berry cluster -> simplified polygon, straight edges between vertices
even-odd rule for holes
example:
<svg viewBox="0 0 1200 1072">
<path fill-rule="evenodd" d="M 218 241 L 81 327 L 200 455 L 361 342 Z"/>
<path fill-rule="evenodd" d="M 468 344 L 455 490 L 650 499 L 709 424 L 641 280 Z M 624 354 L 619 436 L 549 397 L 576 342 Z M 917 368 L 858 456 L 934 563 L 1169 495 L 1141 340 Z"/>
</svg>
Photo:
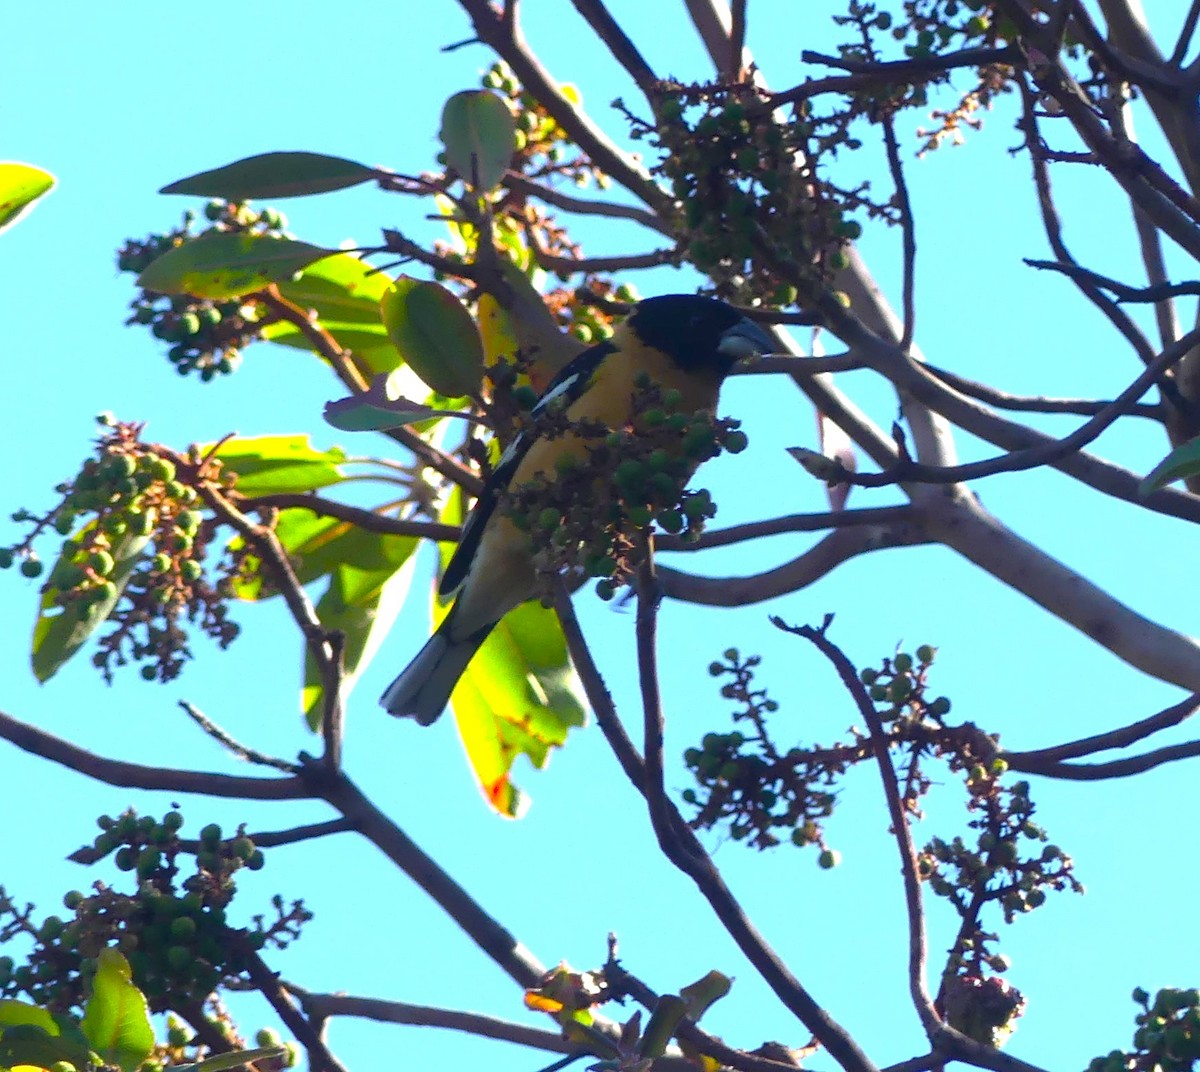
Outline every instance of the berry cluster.
<svg viewBox="0 0 1200 1072">
<path fill-rule="evenodd" d="M 976 763 L 968 768 L 966 784 L 970 799 L 967 807 L 977 815 L 968 825 L 978 833 L 973 848 L 960 836 L 948 841 L 934 837 L 919 854 L 918 871 L 934 894 L 951 901 L 966 924 L 972 922 L 986 904 L 997 904 L 1008 923 L 1017 915 L 1038 908 L 1045 902 L 1047 889 L 1082 891 L 1083 887 L 1074 876 L 1072 858 L 1047 840 L 1047 832 L 1032 819 L 1036 808 L 1029 796 L 1029 782 L 1019 781 L 1005 787 L 998 781 L 1007 768 L 1002 760 L 995 760 L 988 768 Z M 962 932 L 973 940 L 962 954 L 963 967 L 987 961 L 986 942 L 981 931 L 972 935 L 969 930 Z"/>
<path fill-rule="evenodd" d="M 232 373 L 240 364 L 242 350 L 260 336 L 265 323 L 264 311 L 253 302 L 200 299 L 184 295 L 163 295 L 143 288 L 131 303 L 131 314 L 125 323 L 148 326 L 155 338 L 170 344 L 166 356 L 181 376 L 195 372 L 204 383 L 218 375 Z M 271 208 L 256 210 L 245 203 L 211 201 L 203 211 L 210 227 L 194 233 L 195 213 L 185 212 L 181 225 L 164 234 L 153 234 L 142 240 L 128 240 L 116 255 L 119 271 L 138 274 L 160 255 L 209 232 L 242 232 L 267 235 L 284 235 L 287 222 L 282 214 Z"/>
<path fill-rule="evenodd" d="M 0 996 L 21 996 L 54 1012 L 81 1008 L 101 949 L 115 946 L 130 963 L 134 982 L 146 997 L 151 1011 L 197 1008 L 224 981 L 245 971 L 247 957 L 269 944 L 282 948 L 299 935 L 300 927 L 312 917 L 298 900 L 286 910 L 282 898 L 274 898 L 276 919 L 269 923 L 257 915 L 249 929 L 235 929 L 227 923 L 227 910 L 236 893 L 235 875 L 240 869 L 259 870 L 264 856 L 242 829 L 226 840 L 216 823 L 204 827 L 197 842 L 186 842 L 178 835 L 184 820 L 178 811 L 168 811 L 160 820 L 128 811 L 117 817 L 102 815 L 97 820 L 100 830 L 92 846 L 76 855 L 93 861 L 112 855 L 117 869 L 135 874 L 136 890 L 128 895 L 97 881 L 90 894 L 71 890 L 62 901 L 70 916 L 49 915 L 39 924 L 33 921 L 31 908 L 19 912 L 8 898 L 0 896 L 0 918 L 10 917 L 0 929 L 0 942 L 25 934 L 35 943 L 26 963 L 17 966 L 11 957 L 0 958 Z M 183 864 L 194 855 L 195 870 L 183 878 Z"/>
<path fill-rule="evenodd" d="M 687 490 L 685 486 L 698 465 L 725 450 L 736 454 L 747 447 L 747 439 L 736 420 L 717 419 L 705 411 L 688 414 L 679 411 L 680 392 L 662 389 L 642 373 L 632 407 L 636 415 L 624 428 L 614 429 L 595 421 L 570 422 L 563 411 L 553 408 L 536 419 L 528 434 L 569 440 L 571 447 L 558 453 L 555 472 L 541 474 L 506 493 L 506 510 L 516 526 L 530 535 L 536 568 L 544 577 L 556 576 L 566 567 L 599 579 L 596 592 L 606 600 L 637 571 L 645 532 L 653 523 L 665 532 L 696 538 L 717 509 L 707 490 Z"/>
<path fill-rule="evenodd" d="M 885 723 L 903 719 L 919 721 L 926 718 L 939 722 L 950 712 L 951 704 L 948 698 L 940 697 L 930 700 L 926 698 L 926 685 L 927 675 L 936 655 L 936 648 L 929 645 L 920 645 L 914 655 L 902 652 L 884 660 L 880 669 L 866 668 L 861 671 L 860 679 L 867 688 L 869 697 L 880 706 L 879 715 Z"/>
<path fill-rule="evenodd" d="M 238 626 L 228 619 L 224 587 L 207 581 L 203 566 L 217 523 L 204 515 L 199 487 L 207 483 L 219 488 L 232 486 L 233 477 L 213 458 L 183 457 L 165 448 L 141 442 L 142 425 L 118 422 L 106 414 L 98 418 L 103 429 L 95 457 L 84 462 L 77 477 L 56 487 L 61 499 L 41 516 L 22 509 L 12 519 L 32 526 L 23 542 L 0 549 L 0 569 L 19 561 L 24 576 L 41 577 L 45 568 L 34 547 L 35 540 L 52 531 L 68 537 L 42 588 L 46 605 L 57 607 L 93 627 L 106 619 L 115 627 L 102 641 L 92 660 L 110 682 L 114 667 L 138 661 L 143 679 L 167 681 L 178 675 L 189 653 L 181 620 L 191 620 L 224 648 L 237 636 Z"/>
<path fill-rule="evenodd" d="M 1133 1036 L 1133 1052 L 1113 1051 L 1090 1062 L 1087 1072 L 1191 1072 L 1200 1060 L 1200 990 L 1167 988 L 1159 990 L 1152 1001 L 1148 992 L 1140 987 L 1133 991 L 1132 1000 L 1142 1008 L 1135 1019 L 1137 1026 Z"/>
<path fill-rule="evenodd" d="M 799 847 L 814 844 L 820 847 L 819 865 L 825 868 L 836 866 L 839 855 L 825 844 L 823 823 L 833 812 L 836 798 L 833 789 L 836 778 L 867 751 L 860 745 L 778 749 L 768 731 L 768 716 L 779 709 L 764 689 L 754 689 L 753 678 L 762 658 L 752 655 L 744 657 L 732 647 L 708 667 L 710 675 L 724 680 L 719 695 L 740 705 L 731 719 L 746 726 L 746 732 L 706 733 L 698 746 L 686 749 L 683 759 L 696 781 L 696 787 L 683 790 L 682 799 L 697 810 L 690 824 L 695 830 L 727 826 L 731 837 L 761 850 L 776 846 L 786 838 Z"/>
<path fill-rule="evenodd" d="M 862 188 L 846 192 L 817 176 L 822 151 L 834 151 L 834 145 L 819 144 L 817 125 L 805 115 L 784 124 L 749 89 L 663 83 L 654 126 L 630 116 L 633 137 L 645 137 L 659 147 L 662 155 L 656 169 L 669 183 L 678 208 L 676 235 L 689 260 L 714 281 L 721 295 L 742 304 L 770 303 L 780 305 L 794 304 L 802 291 L 823 285 L 848 264 L 845 244 L 859 237 L 863 228 L 852 216 L 860 210 L 887 215 L 888 209 L 869 203 Z"/>
<path fill-rule="evenodd" d="M 534 96 L 523 89 L 509 66 L 504 61 L 497 61 L 481 76 L 482 87 L 499 93 L 509 106 L 516 120 L 516 149 L 512 168 L 534 179 L 565 178 L 580 187 L 586 187 L 593 181 L 605 189 L 610 180 L 580 152 L 569 152 L 573 147 L 567 134 Z M 581 98 L 574 85 L 564 84 L 559 89 L 573 105 L 579 105 Z"/>
</svg>

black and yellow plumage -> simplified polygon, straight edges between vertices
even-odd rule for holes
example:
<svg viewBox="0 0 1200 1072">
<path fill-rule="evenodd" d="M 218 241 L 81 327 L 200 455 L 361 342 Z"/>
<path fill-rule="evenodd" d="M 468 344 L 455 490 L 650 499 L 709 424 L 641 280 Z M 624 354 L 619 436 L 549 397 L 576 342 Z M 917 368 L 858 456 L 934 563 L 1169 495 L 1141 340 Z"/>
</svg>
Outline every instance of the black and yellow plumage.
<svg viewBox="0 0 1200 1072">
<path fill-rule="evenodd" d="M 671 295 L 642 300 L 609 340 L 589 348 L 567 364 L 549 385 L 532 412 L 535 417 L 552 405 L 563 407 L 568 421 L 597 420 L 615 429 L 629 422 L 638 378 L 643 373 L 660 388 L 680 392 L 680 412 L 715 411 L 721 383 L 739 358 L 772 350 L 772 340 L 763 329 L 722 301 L 695 296 Z M 412 717 L 425 726 L 439 718 L 457 681 L 484 640 L 505 613 L 537 594 L 529 536 L 496 510 L 504 489 L 522 485 L 539 474 L 553 480 L 556 457 L 569 448 L 569 438 L 541 439 L 526 431 L 512 441 L 486 484 L 464 526 L 460 543 L 438 587 L 443 596 L 458 590 L 457 600 L 433 636 L 382 696 L 381 703 L 392 715 Z"/>
</svg>

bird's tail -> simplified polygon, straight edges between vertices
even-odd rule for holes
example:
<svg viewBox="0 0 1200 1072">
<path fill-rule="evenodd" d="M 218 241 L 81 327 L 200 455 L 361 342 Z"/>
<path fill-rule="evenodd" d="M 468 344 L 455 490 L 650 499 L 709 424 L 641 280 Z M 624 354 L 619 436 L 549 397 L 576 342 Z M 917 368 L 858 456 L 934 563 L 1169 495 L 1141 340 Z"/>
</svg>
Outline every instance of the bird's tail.
<svg viewBox="0 0 1200 1072">
<path fill-rule="evenodd" d="M 449 702 L 450 694 L 478 649 L 491 631 L 490 625 L 466 637 L 454 639 L 450 627 L 453 617 L 453 611 L 401 674 L 395 679 L 382 696 L 380 703 L 392 716 L 413 718 L 424 727 L 438 720 Z"/>
</svg>

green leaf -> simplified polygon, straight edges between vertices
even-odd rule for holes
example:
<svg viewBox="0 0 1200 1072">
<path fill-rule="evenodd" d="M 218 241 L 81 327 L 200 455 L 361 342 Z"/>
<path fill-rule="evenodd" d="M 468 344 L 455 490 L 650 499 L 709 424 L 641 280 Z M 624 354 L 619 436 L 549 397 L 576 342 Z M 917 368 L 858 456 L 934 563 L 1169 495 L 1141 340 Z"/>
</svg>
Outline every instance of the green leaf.
<svg viewBox="0 0 1200 1072">
<path fill-rule="evenodd" d="M 7 1069 L 29 1066 L 36 1068 L 49 1069 L 58 1061 L 68 1061 L 78 1068 L 88 1068 L 92 1063 L 88 1046 L 80 1044 L 72 1038 L 68 1038 L 31 1023 L 24 1023 L 5 1028 L 0 1033 L 0 1068 Z"/>
<path fill-rule="evenodd" d="M 350 361 L 366 380 L 378 374 L 391 372 L 403 365 L 402 358 L 380 322 L 373 326 L 352 321 L 346 322 L 319 318 L 320 326 L 329 333 L 343 350 L 349 352 Z M 289 321 L 276 321 L 263 327 L 262 337 L 267 341 L 309 352 L 316 352 L 310 337 Z"/>
<path fill-rule="evenodd" d="M 386 292 L 381 303 L 381 315 L 388 334 L 404 359 L 425 383 L 441 394 L 452 398 L 477 395 L 481 383 L 483 363 L 483 344 L 478 330 L 469 313 L 452 293 L 440 285 L 400 276 Z"/>
<path fill-rule="evenodd" d="M 301 151 L 289 152 L 274 152 L 252 156 L 213 170 L 202 172 L 167 185 L 158 192 L 165 194 L 187 194 L 221 198 L 231 201 L 302 196 L 324 193 L 354 186 L 378 177 L 381 173 L 360 163 L 339 157 Z"/>
<path fill-rule="evenodd" d="M 381 375 L 375 378 L 367 391 L 350 397 L 329 402 L 325 405 L 324 420 L 338 429 L 348 431 L 379 431 L 447 416 L 463 417 L 463 413 L 457 410 L 437 409 L 395 393 L 398 385 L 395 377 Z"/>
<path fill-rule="evenodd" d="M 402 364 L 401 356 L 389 338 L 381 320 L 380 303 L 392 282 L 390 277 L 374 270 L 359 258 L 346 253 L 338 253 L 314 264 L 294 279 L 278 285 L 283 297 L 304 309 L 314 311 L 322 328 L 331 334 L 341 347 L 350 352 L 352 362 L 367 379 L 378 373 L 392 371 Z M 314 348 L 307 334 L 289 321 L 278 321 L 264 327 L 263 337 L 270 341 L 310 351 Z"/>
<path fill-rule="evenodd" d="M 732 985 L 732 978 L 712 969 L 699 980 L 682 988 L 679 995 L 687 1002 L 687 1016 L 694 1022 L 698 1022 L 706 1011 L 716 1002 L 728 994 Z"/>
<path fill-rule="evenodd" d="M 1192 476 L 1200 472 L 1200 436 L 1179 446 L 1172 451 L 1139 483 L 1138 494 L 1144 497 L 1174 481 Z"/>
<path fill-rule="evenodd" d="M 380 569 L 361 569 L 343 564 L 336 567 L 328 589 L 317 604 L 316 612 L 325 629 L 342 631 L 344 638 L 343 659 L 345 670 L 343 697 L 347 695 L 375 655 L 384 637 L 394 623 L 408 593 L 416 560 L 417 539 L 371 534 L 379 541 Z M 306 645 L 305 665 L 301 704 L 307 723 L 314 732 L 320 730 L 325 696 L 324 685 Z"/>
<path fill-rule="evenodd" d="M 317 515 L 308 509 L 295 508 L 281 511 L 276 523 L 276 534 L 288 554 L 299 581 L 306 585 L 334 572 L 341 566 L 367 571 L 391 572 L 403 565 L 408 555 L 407 544 L 411 538 L 369 532 L 348 521 Z M 277 595 L 273 590 L 264 591 L 261 579 L 256 576 L 246 581 L 236 582 L 235 593 L 241 599 L 252 601 Z"/>
<path fill-rule="evenodd" d="M 76 599 L 63 608 L 55 602 L 60 591 L 52 584 L 48 584 L 42 596 L 34 629 L 31 662 L 37 680 L 43 683 L 51 677 L 78 651 L 91 635 L 109 616 L 119 600 L 149 540 L 148 536 L 127 535 L 112 540 L 110 550 L 116 565 L 106 579 L 114 585 L 114 595 L 91 603 Z M 66 543 L 58 562 L 70 561 L 78 554 L 86 528 Z"/>
<path fill-rule="evenodd" d="M 171 1072 L 226 1072 L 260 1060 L 273 1060 L 287 1055 L 288 1049 L 282 1046 L 256 1048 L 214 1055 L 199 1062 L 171 1066 Z"/>
<path fill-rule="evenodd" d="M 100 950 L 97 970 L 93 979 L 92 994 L 86 1006 L 82 1022 L 84 1032 L 93 1047 L 107 1063 L 118 1065 L 125 1072 L 135 1072 L 154 1049 L 155 1041 L 145 998 L 132 982 L 129 964 L 119 952 L 111 948 Z"/>
<path fill-rule="evenodd" d="M 679 995 L 667 994 L 659 997 L 639 1044 L 638 1051 L 640 1057 L 654 1059 L 663 1055 L 669 1042 L 687 1012 L 687 1003 Z"/>
<path fill-rule="evenodd" d="M 294 434 L 256 437 L 235 437 L 224 442 L 214 455 L 230 470 L 237 474 L 237 491 L 248 496 L 283 493 L 303 493 L 342 482 L 347 476 L 339 466 L 347 459 L 345 453 L 336 446 L 324 451 L 312 447 L 310 436 Z"/>
<path fill-rule="evenodd" d="M 446 163 L 480 193 L 490 190 L 499 184 L 509 166 L 516 147 L 516 125 L 511 110 L 499 96 L 486 90 L 469 90 L 456 93 L 448 99 L 443 109 L 440 134 L 445 149 Z"/>
<path fill-rule="evenodd" d="M 57 1035 L 59 1030 L 51 1013 L 44 1009 L 15 999 L 0 999 L 0 1035 L 8 1028 L 20 1025 L 32 1025 L 51 1035 Z"/>
<path fill-rule="evenodd" d="M 0 162 L 0 233 L 14 225 L 29 212 L 37 201 L 52 189 L 56 181 L 52 174 L 34 166 L 18 162 Z"/>
<path fill-rule="evenodd" d="M 285 282 L 310 265 L 337 252 L 298 241 L 270 235 L 211 232 L 177 246 L 155 259 L 139 276 L 138 285 L 148 290 L 169 294 L 184 294 L 221 300 L 239 297 L 260 289 L 269 284 Z"/>
</svg>

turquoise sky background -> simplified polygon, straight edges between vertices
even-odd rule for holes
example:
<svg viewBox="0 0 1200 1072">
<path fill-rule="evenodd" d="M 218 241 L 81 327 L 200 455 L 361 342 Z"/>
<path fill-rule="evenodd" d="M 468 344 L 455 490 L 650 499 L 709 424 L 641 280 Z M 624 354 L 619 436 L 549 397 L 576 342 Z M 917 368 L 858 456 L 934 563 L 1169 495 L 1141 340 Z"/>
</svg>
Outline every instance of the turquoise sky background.
<svg viewBox="0 0 1200 1072">
<path fill-rule="evenodd" d="M 180 446 L 225 435 L 298 431 L 366 453 L 387 443 L 335 433 L 320 422 L 321 405 L 341 391 L 316 360 L 284 348 L 252 347 L 239 373 L 208 385 L 176 376 L 149 334 L 121 327 L 133 285 L 115 271 L 113 251 L 127 238 L 167 229 L 193 201 L 154 193 L 171 180 L 267 149 L 312 149 L 414 172 L 433 163 L 441 101 L 476 82 L 492 57 L 480 46 L 439 53 L 471 32 L 455 3 L 206 5 L 201 13 L 138 2 L 63 12 L 28 4 L 8 12 L 9 53 L 0 71 L 0 158 L 33 162 L 57 174 L 60 187 L 0 243 L 3 478 L 0 493 L 0 544 L 18 538 L 10 511 L 42 508 L 87 452 L 98 410 L 149 422 L 147 437 Z M 354 780 L 546 964 L 600 965 L 608 931 L 617 932 L 627 967 L 660 991 L 675 990 L 715 967 L 738 980 L 704 1024 L 737 1046 L 808 1039 L 724 935 L 690 882 L 660 861 L 643 807 L 592 728 L 576 735 L 544 772 L 516 771 L 534 806 L 520 823 L 488 813 L 469 779 L 450 718 L 427 732 L 383 717 L 374 700 L 427 634 L 428 552 L 407 612 L 350 700 L 346 763 Z M 775 725 L 800 740 L 829 742 L 855 719 L 829 668 L 811 651 L 765 625 L 768 613 L 801 623 L 837 610 L 834 638 L 861 664 L 876 663 L 899 643 L 940 645 L 934 687 L 954 699 L 955 715 L 1000 733 L 1015 748 L 1034 748 L 1132 721 L 1182 698 L 1178 690 L 1142 677 L 949 552 L 922 547 L 852 561 L 812 590 L 737 611 L 667 606 L 661 624 L 670 757 L 726 722 L 728 712 L 703 668 L 728 645 L 763 653 L 762 681 L 783 704 Z M 1199 944 L 1189 924 L 1198 876 L 1189 823 L 1195 771 L 1175 765 L 1131 781 L 1061 786 L 1033 780 L 1042 823 L 1076 862 L 1087 896 L 1056 895 L 1004 937 L 1013 981 L 1031 1001 L 1010 1051 L 1047 1068 L 1071 1069 L 1130 1040 L 1133 986 L 1196 985 Z M 968 145 L 909 164 L 919 229 L 917 341 L 932 362 L 1014 392 L 1112 397 L 1140 369 L 1065 280 L 1036 275 L 1019 260 L 1048 255 L 1008 101 Z M 287 756 L 316 747 L 297 717 L 300 642 L 277 605 L 242 609 L 243 637 L 224 655 L 198 644 L 195 663 L 168 687 L 144 685 L 132 672 L 105 689 L 84 657 L 38 688 L 27 665 L 37 586 L 13 572 L 0 576 L 0 709 L 102 753 L 152 765 L 239 770 L 176 709 L 186 698 L 257 749 Z M 762 855 L 709 838 L 734 892 L 802 980 L 882 1066 L 923 1051 L 902 975 L 906 945 L 898 867 L 875 770 L 848 777 L 829 835 L 845 860 L 834 872 L 818 871 L 814 853 L 785 848 Z M 519 992 L 411 882 L 350 834 L 333 840 L 269 852 L 266 869 L 242 883 L 235 909 L 265 911 L 272 893 L 304 897 L 316 918 L 299 944 L 270 963 L 304 986 L 523 1018 Z M 1197 633 L 1197 570 L 1190 528 L 1093 495 L 1061 475 L 1039 473 L 991 478 L 974 489 L 1002 520 L 1151 618 Z M 330 817 L 320 804 L 246 805 L 98 786 L 0 742 L 7 815 L 0 827 L 1 880 L 14 897 L 54 912 L 65 889 L 117 878 L 108 865 L 87 872 L 63 857 L 95 835 L 94 816 L 130 805 L 158 815 L 179 799 L 192 834 L 208 821 L 273 830 Z M 721 408 L 745 421 L 752 448 L 703 471 L 726 523 L 825 507 L 823 491 L 782 453 L 787 445 L 817 446 L 812 409 L 795 390 L 758 379 L 730 384 Z M 449 1033 L 335 1021 L 329 1040 L 352 1070 L 387 1063 L 532 1072 L 553 1058 Z M 1144 280 L 1126 210 L 1100 173 L 1055 172 L 1069 242 L 1082 263 L 1135 284 Z M 526 4 L 529 36 L 557 78 L 578 84 L 593 115 L 619 132 L 611 98 L 637 99 L 564 2 Z M 427 205 L 360 189 L 283 204 L 295 233 L 312 243 L 372 242 L 383 225 L 428 239 Z M 829 48 L 831 3 L 751 2 L 749 44 L 774 87 L 800 80 L 800 48 Z M 675 2 L 610 3 L 659 71 L 702 80 L 710 69 Z M 577 599 L 617 704 L 630 718 L 636 710 L 632 615 Z M 672 560 L 706 575 L 758 572 L 800 553 L 811 540 L 781 536 L 759 545 Z M 1167 451 L 1161 433 L 1126 421 L 1094 448 L 1141 472 Z M 899 297 L 897 235 L 868 230 L 861 248 L 887 294 Z M 588 253 L 641 251 L 650 240 L 611 225 L 578 229 Z M 956 833 L 955 785 L 937 788 L 918 838 Z M 895 401 L 859 373 L 844 382 L 886 428 Z M 1169 51 L 1183 6 L 1163 0 L 1147 9 Z M 645 294 L 694 288 L 692 276 L 666 271 L 636 281 Z M 949 913 L 929 904 L 933 964 L 954 935 Z M 247 1031 L 272 1021 L 262 1002 L 239 1007 Z M 852 505 L 898 502 L 894 491 L 857 492 Z M 866 140 L 878 190 L 887 189 L 878 147 Z M 1195 268 L 1175 258 L 1176 278 L 1194 278 Z M 993 453 L 966 439 L 966 459 Z M 688 785 L 678 761 L 667 785 Z M 1073 420 L 1038 425 L 1065 435 Z"/>
</svg>

